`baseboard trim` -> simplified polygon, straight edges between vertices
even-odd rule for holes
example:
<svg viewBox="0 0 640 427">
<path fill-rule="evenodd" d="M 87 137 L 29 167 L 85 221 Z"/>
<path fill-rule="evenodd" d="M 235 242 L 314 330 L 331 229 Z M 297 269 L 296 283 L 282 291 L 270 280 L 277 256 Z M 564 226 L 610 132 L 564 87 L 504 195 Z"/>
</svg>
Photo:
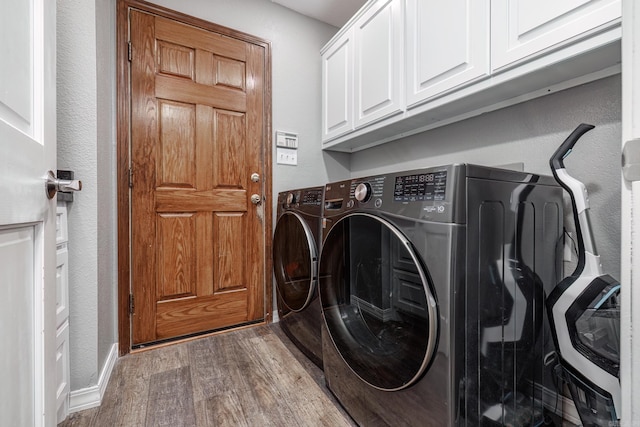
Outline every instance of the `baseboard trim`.
<svg viewBox="0 0 640 427">
<path fill-rule="evenodd" d="M 69 397 L 69 414 L 76 412 L 100 406 L 113 369 L 118 357 L 118 346 L 116 342 L 112 346 L 99 378 L 98 385 L 79 390 L 71 391 Z"/>
</svg>

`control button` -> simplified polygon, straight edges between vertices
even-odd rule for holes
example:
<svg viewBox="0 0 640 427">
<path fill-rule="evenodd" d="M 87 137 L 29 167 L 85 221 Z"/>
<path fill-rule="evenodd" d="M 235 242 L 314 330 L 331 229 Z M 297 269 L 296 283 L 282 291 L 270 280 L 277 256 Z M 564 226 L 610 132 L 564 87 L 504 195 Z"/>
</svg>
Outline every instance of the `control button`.
<svg viewBox="0 0 640 427">
<path fill-rule="evenodd" d="M 347 208 L 353 208 L 355 203 L 354 202 L 353 200 L 349 200 L 347 203 Z"/>
<path fill-rule="evenodd" d="M 357 185 L 354 195 L 357 201 L 364 203 L 368 201 L 370 199 L 371 195 L 371 186 L 369 183 L 365 182 Z"/>
<path fill-rule="evenodd" d="M 374 204 L 376 208 L 380 208 L 382 205 L 382 199 L 379 198 L 375 200 Z"/>
</svg>

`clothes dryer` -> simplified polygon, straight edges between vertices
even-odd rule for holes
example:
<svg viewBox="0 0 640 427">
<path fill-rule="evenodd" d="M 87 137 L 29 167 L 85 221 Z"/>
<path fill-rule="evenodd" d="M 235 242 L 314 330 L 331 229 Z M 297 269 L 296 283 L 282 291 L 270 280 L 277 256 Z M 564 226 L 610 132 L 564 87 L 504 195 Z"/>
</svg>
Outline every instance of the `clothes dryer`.
<svg viewBox="0 0 640 427">
<path fill-rule="evenodd" d="M 543 357 L 554 350 L 544 311 L 544 293 L 552 289 L 561 275 L 560 240 L 562 233 L 563 209 L 561 188 L 549 177 L 471 165 L 460 164 L 360 178 L 325 185 L 323 243 L 319 267 L 319 287 L 323 316 L 323 362 L 328 387 L 358 424 L 365 426 L 537 425 L 552 419 L 544 398 L 555 394 L 555 385 Z"/>
<path fill-rule="evenodd" d="M 279 323 L 283 331 L 302 352 L 322 369 L 321 321 L 321 312 L 317 290 L 317 265 L 318 261 L 324 186 L 285 191 L 278 194 L 277 219 L 273 242 L 273 263 L 276 282 Z"/>
</svg>

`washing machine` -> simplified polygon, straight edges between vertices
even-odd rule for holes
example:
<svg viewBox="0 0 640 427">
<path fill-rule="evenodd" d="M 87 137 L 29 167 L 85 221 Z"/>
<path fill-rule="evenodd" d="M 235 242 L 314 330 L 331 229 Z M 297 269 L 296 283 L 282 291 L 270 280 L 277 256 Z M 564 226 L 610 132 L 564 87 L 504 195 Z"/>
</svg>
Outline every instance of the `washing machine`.
<svg viewBox="0 0 640 427">
<path fill-rule="evenodd" d="M 319 265 L 319 288 L 323 317 L 323 362 L 327 386 L 357 423 L 363 426 L 550 425 L 561 410 L 554 379 L 553 341 L 546 320 L 544 297 L 562 277 L 560 256 L 563 218 L 562 190 L 551 177 L 466 164 L 456 164 L 348 180 L 325 185 L 322 250 Z"/>
<path fill-rule="evenodd" d="M 273 241 L 273 262 L 276 284 L 277 304 L 280 327 L 298 348 L 317 365 L 322 369 L 321 325 L 322 321 L 317 289 L 317 272 L 323 203 L 324 186 L 285 191 L 278 194 L 277 218 Z"/>
</svg>

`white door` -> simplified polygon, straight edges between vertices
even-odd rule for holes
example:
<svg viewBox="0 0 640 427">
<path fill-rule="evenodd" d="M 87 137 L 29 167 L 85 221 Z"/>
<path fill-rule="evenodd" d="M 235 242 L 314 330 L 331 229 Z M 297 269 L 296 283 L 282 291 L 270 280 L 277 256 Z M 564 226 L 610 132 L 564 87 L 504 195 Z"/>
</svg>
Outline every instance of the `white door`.
<svg viewBox="0 0 640 427">
<path fill-rule="evenodd" d="M 56 425 L 55 414 L 55 200 L 48 200 L 45 190 L 46 171 L 56 169 L 55 62 L 55 2 L 44 0 L 0 0 L 0 292 L 0 370 L 2 377 L 0 384 L 0 426 L 52 426 Z"/>
<path fill-rule="evenodd" d="M 630 181 L 623 179 L 622 185 L 621 232 L 621 293 L 623 297 L 621 301 L 621 360 L 620 373 L 622 392 L 622 426 L 640 426 L 640 407 L 638 403 L 640 396 L 640 363 L 637 358 L 640 354 L 640 338 L 634 330 L 634 325 L 640 325 L 640 275 L 640 225 L 638 219 L 640 215 L 640 180 Z M 628 141 L 640 140 L 640 3 L 636 0 L 622 0 L 623 29 L 622 52 L 622 139 L 623 145 Z"/>
</svg>

